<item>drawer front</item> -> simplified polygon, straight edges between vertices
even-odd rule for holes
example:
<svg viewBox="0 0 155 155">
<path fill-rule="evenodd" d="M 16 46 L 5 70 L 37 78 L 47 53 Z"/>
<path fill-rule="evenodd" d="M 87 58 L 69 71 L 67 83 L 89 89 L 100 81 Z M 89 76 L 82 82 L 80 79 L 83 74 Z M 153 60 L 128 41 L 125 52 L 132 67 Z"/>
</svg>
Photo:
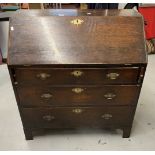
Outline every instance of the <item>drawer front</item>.
<svg viewBox="0 0 155 155">
<path fill-rule="evenodd" d="M 57 69 L 39 68 L 19 68 L 15 71 L 17 82 L 20 84 L 32 84 L 43 85 L 45 84 L 50 85 L 48 84 L 57 85 L 62 85 L 81 84 L 133 84 L 137 83 L 137 79 L 139 74 L 139 69 L 138 67 L 135 67 L 131 68 L 125 68 L 97 69 L 78 69 L 80 68 L 74 69 L 65 68 L 61 69 Z"/>
<path fill-rule="evenodd" d="M 137 104 L 138 96 L 139 96 L 140 86 L 128 86 L 119 86 L 115 85 L 117 86 L 107 86 L 99 87 L 95 86 L 87 87 L 82 86 L 76 87 L 33 87 L 25 86 L 17 88 L 19 96 L 21 105 L 26 107 L 37 106 L 41 106 L 39 107 L 46 106 L 64 106 L 89 105 L 133 105 Z"/>
<path fill-rule="evenodd" d="M 37 108 L 26 108 L 22 109 L 23 119 L 25 124 L 30 127 L 33 128 L 66 128 L 83 127 L 87 126 L 92 127 L 104 127 L 104 125 L 109 126 L 107 125 L 112 126 L 116 125 L 118 126 L 127 125 L 132 122 L 132 118 L 134 114 L 134 108 L 130 107 L 101 107 L 97 108 L 85 107 L 81 108 L 77 107 L 72 107 L 74 108 L 68 107 L 70 108 L 43 108 L 45 109 Z"/>
</svg>

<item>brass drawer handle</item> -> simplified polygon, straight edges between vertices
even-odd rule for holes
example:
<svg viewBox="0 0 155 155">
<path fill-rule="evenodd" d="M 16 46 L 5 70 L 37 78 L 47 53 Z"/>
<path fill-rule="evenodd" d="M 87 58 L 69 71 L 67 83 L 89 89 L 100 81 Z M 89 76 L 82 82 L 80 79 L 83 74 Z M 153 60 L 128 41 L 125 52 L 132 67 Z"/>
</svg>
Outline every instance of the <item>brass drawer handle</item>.
<svg viewBox="0 0 155 155">
<path fill-rule="evenodd" d="M 44 73 L 39 73 L 41 74 L 37 74 L 37 78 L 42 79 L 40 80 L 45 80 L 51 76 L 50 74 Z"/>
<path fill-rule="evenodd" d="M 116 95 L 112 93 L 108 93 L 104 95 L 105 98 L 109 100 L 110 100 L 116 97 Z"/>
<path fill-rule="evenodd" d="M 76 76 L 74 77 L 79 77 L 83 75 L 81 74 L 84 74 L 82 71 L 76 70 L 72 72 L 71 71 L 71 75 Z"/>
<path fill-rule="evenodd" d="M 78 108 L 74 109 L 73 108 L 72 112 L 78 114 L 82 113 L 84 111 L 82 109 Z"/>
<path fill-rule="evenodd" d="M 49 99 L 53 97 L 53 95 L 49 93 L 44 93 L 46 94 L 42 94 L 41 97 L 41 98 L 45 99 Z"/>
<path fill-rule="evenodd" d="M 111 117 L 112 119 L 112 115 L 110 114 L 104 114 L 100 117 L 106 120 L 110 119 Z"/>
<path fill-rule="evenodd" d="M 47 115 L 43 116 L 43 119 L 47 121 L 51 121 L 55 119 L 55 117 L 50 115 Z"/>
<path fill-rule="evenodd" d="M 119 76 L 119 74 L 117 73 L 109 73 L 108 75 L 107 73 L 107 78 L 111 79 L 109 80 L 114 80 L 118 78 Z"/>
<path fill-rule="evenodd" d="M 73 88 L 72 91 L 78 94 L 83 92 L 85 90 L 82 88 Z"/>
</svg>

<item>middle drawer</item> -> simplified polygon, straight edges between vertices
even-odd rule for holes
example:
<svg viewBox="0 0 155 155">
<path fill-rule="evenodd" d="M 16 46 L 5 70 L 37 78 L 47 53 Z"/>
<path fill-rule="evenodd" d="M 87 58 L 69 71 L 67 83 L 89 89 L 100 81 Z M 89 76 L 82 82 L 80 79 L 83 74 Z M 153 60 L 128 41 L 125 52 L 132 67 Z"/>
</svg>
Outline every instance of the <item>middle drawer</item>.
<svg viewBox="0 0 155 155">
<path fill-rule="evenodd" d="M 21 86 L 17 88 L 21 105 L 25 107 L 40 106 L 40 107 L 49 106 L 67 106 L 88 105 L 134 105 L 137 103 L 139 91 L 140 91 L 140 86 L 132 85 L 123 85 L 119 86 L 115 85 L 117 86 L 86 86 L 80 86 L 72 87 L 74 86 L 64 87 L 39 87 Z"/>
</svg>

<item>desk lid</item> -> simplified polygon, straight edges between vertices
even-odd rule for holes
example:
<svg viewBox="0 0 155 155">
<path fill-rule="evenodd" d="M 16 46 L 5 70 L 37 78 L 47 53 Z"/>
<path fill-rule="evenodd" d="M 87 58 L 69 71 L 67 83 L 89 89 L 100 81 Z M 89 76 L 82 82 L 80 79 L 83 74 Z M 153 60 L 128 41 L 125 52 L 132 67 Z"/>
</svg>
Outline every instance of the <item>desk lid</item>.
<svg viewBox="0 0 155 155">
<path fill-rule="evenodd" d="M 8 60 L 8 65 L 31 65 L 54 64 L 58 65 L 61 64 L 139 64 L 146 63 L 147 61 L 145 49 L 144 33 L 143 24 L 143 19 L 136 11 L 132 10 L 86 10 L 82 11 L 76 10 L 46 10 L 44 11 L 34 10 L 32 11 L 18 11 L 14 16 L 10 17 L 10 30 Z"/>
</svg>

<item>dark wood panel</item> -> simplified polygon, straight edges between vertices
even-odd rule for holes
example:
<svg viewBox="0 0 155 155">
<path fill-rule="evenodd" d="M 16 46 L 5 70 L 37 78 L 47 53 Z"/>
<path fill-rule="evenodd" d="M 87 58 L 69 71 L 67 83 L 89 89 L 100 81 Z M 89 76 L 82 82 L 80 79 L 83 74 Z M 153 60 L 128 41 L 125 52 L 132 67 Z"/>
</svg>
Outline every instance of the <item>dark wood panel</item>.
<svg viewBox="0 0 155 155">
<path fill-rule="evenodd" d="M 115 106 L 124 105 L 136 105 L 137 103 L 138 98 L 140 90 L 140 86 L 102 86 L 104 87 L 98 86 L 90 86 L 90 87 L 81 85 L 83 86 L 72 87 L 74 86 L 64 87 L 30 87 L 32 86 L 19 87 L 17 90 L 19 95 L 20 101 L 21 106 L 28 107 L 33 107 L 41 106 L 39 107 L 50 106 L 72 106 L 83 105 L 81 106 L 87 105 L 91 105 L 95 106 L 100 105 L 108 105 L 106 106 L 113 105 L 117 105 Z"/>
<path fill-rule="evenodd" d="M 33 12 L 29 12 L 30 15 L 32 13 L 31 19 L 29 16 L 14 16 L 10 18 L 10 29 L 12 26 L 12 30 L 10 30 L 10 43 L 8 55 L 8 64 L 11 65 L 31 64 L 29 65 L 38 64 L 95 64 L 118 64 L 145 63 L 147 62 L 145 50 L 144 34 L 143 25 L 143 21 L 141 16 L 134 16 L 130 17 L 131 13 L 127 19 L 125 13 L 121 13 L 121 11 L 113 11 L 109 10 L 104 12 L 103 16 L 76 16 L 76 17 L 67 15 L 62 17 L 56 16 L 33 16 Z M 78 26 L 73 24 L 72 21 L 78 19 L 83 21 Z"/>
<path fill-rule="evenodd" d="M 123 16 L 132 17 L 130 16 L 140 17 L 141 15 L 136 11 L 132 9 L 130 10 L 125 9 L 123 10 L 103 10 L 105 9 L 100 10 L 86 9 L 88 10 L 72 9 L 46 9 L 42 10 L 38 9 L 31 9 L 29 10 L 18 10 L 14 12 L 1 12 L 0 15 L 0 21 L 6 20 L 8 21 L 10 17 L 16 17 L 16 18 L 20 16 L 24 17 L 26 16 L 30 17 L 35 16 L 35 17 L 44 16 Z"/>
<path fill-rule="evenodd" d="M 47 127 L 54 128 L 60 128 L 79 127 L 94 127 L 117 126 L 123 126 L 131 124 L 133 118 L 134 108 L 130 107 L 98 107 L 100 108 L 94 107 L 93 108 L 87 107 L 82 107 L 84 108 L 78 107 L 72 107 L 74 108 L 68 107 L 70 108 L 64 107 L 66 108 L 43 108 L 45 109 L 38 108 L 32 109 L 34 108 L 26 108 L 22 109 L 22 110 L 24 117 L 24 121 L 27 126 L 27 127 L 36 128 L 49 128 Z"/>
<path fill-rule="evenodd" d="M 18 84 L 28 84 L 47 85 L 63 85 L 86 84 L 114 84 L 136 84 L 139 74 L 139 68 L 137 67 L 133 67 L 129 68 L 117 68 L 95 69 L 89 68 L 91 69 L 85 68 L 86 69 L 82 68 L 69 69 L 65 68 L 60 69 L 34 68 L 17 68 L 15 72 L 16 76 L 16 81 L 17 79 Z"/>
</svg>

